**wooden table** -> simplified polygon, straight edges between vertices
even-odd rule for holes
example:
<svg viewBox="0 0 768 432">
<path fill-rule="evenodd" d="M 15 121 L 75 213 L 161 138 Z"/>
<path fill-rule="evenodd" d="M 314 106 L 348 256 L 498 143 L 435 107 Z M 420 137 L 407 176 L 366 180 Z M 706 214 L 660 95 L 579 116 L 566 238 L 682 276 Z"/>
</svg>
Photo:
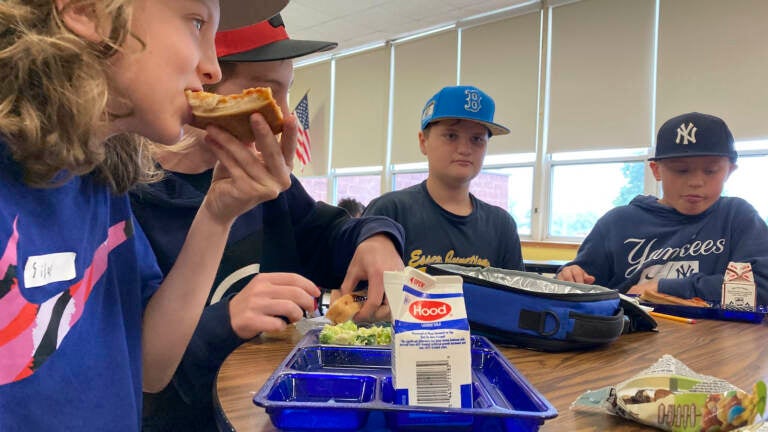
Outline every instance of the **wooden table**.
<svg viewBox="0 0 768 432">
<path fill-rule="evenodd" d="M 659 333 L 639 333 L 624 335 L 608 346 L 586 352 L 546 353 L 516 348 L 500 348 L 503 353 L 531 384 L 549 400 L 558 411 L 558 416 L 542 425 L 540 431 L 645 431 L 656 430 L 609 415 L 573 412 L 569 410 L 571 403 L 584 391 L 619 383 L 648 367 L 664 354 L 671 354 L 697 372 L 722 378 L 737 386 L 749 391 L 756 380 L 762 379 L 768 381 L 768 320 L 760 324 L 719 321 L 700 320 L 694 325 L 659 319 Z M 226 426 L 225 430 L 248 431 L 275 431 L 264 409 L 253 404 L 252 398 L 301 337 L 292 329 L 282 333 L 266 335 L 244 344 L 231 354 L 221 367 L 214 390 L 220 422 Z"/>
</svg>

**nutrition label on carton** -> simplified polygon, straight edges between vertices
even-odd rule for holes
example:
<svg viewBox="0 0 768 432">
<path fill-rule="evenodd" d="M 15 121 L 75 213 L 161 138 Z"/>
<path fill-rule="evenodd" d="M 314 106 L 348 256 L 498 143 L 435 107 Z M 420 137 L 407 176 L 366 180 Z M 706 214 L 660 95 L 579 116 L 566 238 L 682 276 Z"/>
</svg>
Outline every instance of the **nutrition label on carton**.
<svg viewBox="0 0 768 432">
<path fill-rule="evenodd" d="M 460 336 L 453 336 L 454 330 L 446 330 L 444 331 L 433 331 L 413 332 L 413 338 L 401 342 L 400 346 L 406 347 L 419 347 L 419 349 L 431 350 L 434 349 L 443 349 L 453 345 L 466 345 L 470 342 L 462 335 Z"/>
</svg>

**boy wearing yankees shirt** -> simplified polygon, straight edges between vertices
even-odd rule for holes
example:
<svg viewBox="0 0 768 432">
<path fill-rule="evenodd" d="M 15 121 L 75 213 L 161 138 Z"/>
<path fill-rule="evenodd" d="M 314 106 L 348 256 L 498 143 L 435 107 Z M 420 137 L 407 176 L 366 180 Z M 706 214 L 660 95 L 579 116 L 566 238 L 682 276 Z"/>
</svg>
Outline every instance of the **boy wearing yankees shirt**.
<svg viewBox="0 0 768 432">
<path fill-rule="evenodd" d="M 637 196 L 628 205 L 615 208 L 601 217 L 579 248 L 576 258 L 560 269 L 556 277 L 562 280 L 606 286 L 623 293 L 640 294 L 646 291 L 655 291 L 683 298 L 699 297 L 719 305 L 724 274 L 729 261 L 751 263 L 755 278 L 758 305 L 768 305 L 768 227 L 751 205 L 742 198 L 721 196 L 724 184 L 736 168 L 737 155 L 732 134 L 724 121 L 715 116 L 693 112 L 677 116 L 664 123 L 658 131 L 655 153 L 649 164 L 655 179 L 661 183 L 663 193 L 661 199 L 654 196 Z"/>
</svg>

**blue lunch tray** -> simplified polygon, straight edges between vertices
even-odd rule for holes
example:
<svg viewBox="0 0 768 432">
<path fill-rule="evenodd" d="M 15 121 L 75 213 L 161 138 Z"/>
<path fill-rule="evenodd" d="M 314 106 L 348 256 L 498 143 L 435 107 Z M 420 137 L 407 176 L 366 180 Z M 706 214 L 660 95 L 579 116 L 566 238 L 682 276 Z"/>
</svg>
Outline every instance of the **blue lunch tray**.
<svg viewBox="0 0 768 432">
<path fill-rule="evenodd" d="M 318 340 L 319 328 L 307 333 L 264 384 L 253 400 L 256 405 L 264 407 L 275 427 L 287 430 L 409 430 L 433 431 L 437 429 L 475 431 L 537 431 L 544 420 L 557 417 L 557 411 L 510 363 L 485 337 L 472 336 L 473 408 L 447 408 L 395 405 L 391 373 L 391 347 L 321 345 Z"/>
<path fill-rule="evenodd" d="M 724 309 L 717 305 L 710 307 L 702 307 L 660 304 L 641 302 L 644 305 L 653 307 L 655 312 L 663 313 L 673 315 L 689 318 L 734 321 L 740 321 L 754 323 L 761 323 L 768 314 L 768 308 L 762 305 L 757 307 L 757 311 L 751 311 L 732 309 Z"/>
</svg>

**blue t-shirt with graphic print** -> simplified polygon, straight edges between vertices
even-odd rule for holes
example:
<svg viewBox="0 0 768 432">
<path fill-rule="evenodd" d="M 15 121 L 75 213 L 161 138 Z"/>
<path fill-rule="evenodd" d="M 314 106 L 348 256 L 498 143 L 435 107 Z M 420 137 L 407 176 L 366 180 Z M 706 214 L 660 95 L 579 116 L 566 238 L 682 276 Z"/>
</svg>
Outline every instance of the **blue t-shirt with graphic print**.
<svg viewBox="0 0 768 432">
<path fill-rule="evenodd" d="M 90 176 L 76 177 L 59 186 L 50 188 L 30 188 L 21 182 L 21 169 L 9 156 L 4 143 L 0 140 L 0 431 L 31 431 L 140 430 L 142 392 L 141 347 L 142 317 L 144 306 L 159 284 L 161 276 L 148 242 L 133 218 L 127 196 L 116 196 Z"/>
</svg>

